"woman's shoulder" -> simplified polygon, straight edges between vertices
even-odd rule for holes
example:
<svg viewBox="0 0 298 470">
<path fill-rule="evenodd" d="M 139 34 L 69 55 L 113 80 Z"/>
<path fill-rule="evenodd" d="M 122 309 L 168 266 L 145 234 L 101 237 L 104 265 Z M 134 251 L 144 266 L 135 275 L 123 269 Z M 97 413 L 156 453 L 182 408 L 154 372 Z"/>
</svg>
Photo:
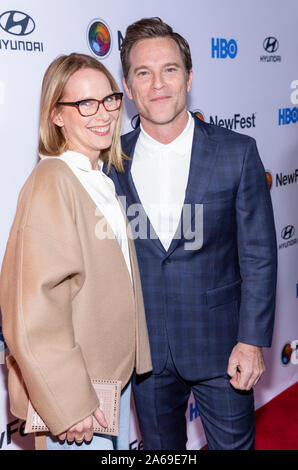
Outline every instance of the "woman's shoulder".
<svg viewBox="0 0 298 470">
<path fill-rule="evenodd" d="M 31 178 L 34 191 L 41 189 L 43 193 L 45 188 L 50 191 L 62 191 L 66 190 L 69 186 L 73 186 L 75 179 L 73 173 L 68 166 L 64 161 L 58 158 L 54 157 L 47 157 L 41 159 L 36 166 L 30 176 Z"/>
<path fill-rule="evenodd" d="M 75 178 L 68 166 L 63 161 L 58 158 L 42 158 L 37 164 L 26 181 L 19 195 L 17 205 L 17 214 L 18 226 L 25 226 L 36 227 L 40 230 L 48 225 L 48 221 L 60 220 L 59 224 L 55 223 L 55 230 L 58 230 L 58 224 L 62 225 L 62 220 L 72 220 L 78 191 Z"/>
<path fill-rule="evenodd" d="M 42 157 L 37 164 L 33 171 L 35 177 L 42 178 L 42 177 L 59 179 L 63 175 L 69 175 L 70 173 L 68 167 L 63 160 L 58 157 Z"/>
<path fill-rule="evenodd" d="M 69 196 L 75 194 L 75 191 L 72 189 L 74 185 L 74 181 L 72 173 L 68 166 L 63 161 L 58 158 L 52 157 L 42 158 L 37 164 L 25 182 L 20 192 L 18 200 L 18 206 L 31 204 L 35 201 L 44 202 L 60 199 L 60 195 L 67 196 L 69 200 Z"/>
</svg>

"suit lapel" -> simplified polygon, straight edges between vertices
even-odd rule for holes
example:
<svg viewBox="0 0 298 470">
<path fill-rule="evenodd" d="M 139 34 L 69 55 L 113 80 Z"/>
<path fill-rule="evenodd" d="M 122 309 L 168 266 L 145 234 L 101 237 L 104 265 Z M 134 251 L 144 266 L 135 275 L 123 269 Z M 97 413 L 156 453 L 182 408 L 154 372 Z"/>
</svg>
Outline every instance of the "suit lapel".
<svg viewBox="0 0 298 470">
<path fill-rule="evenodd" d="M 133 181 L 132 175 L 131 173 L 132 159 L 139 134 L 140 130 L 138 129 L 128 140 L 123 142 L 123 149 L 126 154 L 131 158 L 125 161 L 125 173 L 118 173 L 118 180 L 123 192 L 126 197 L 126 207 L 127 217 L 130 222 L 135 217 L 129 214 L 129 210 L 133 205 L 137 204 L 137 209 L 142 211 L 142 221 L 146 220 L 148 222 L 147 226 L 148 242 L 151 241 L 158 250 L 166 254 L 166 252 L 155 231 L 144 209 Z"/>
</svg>

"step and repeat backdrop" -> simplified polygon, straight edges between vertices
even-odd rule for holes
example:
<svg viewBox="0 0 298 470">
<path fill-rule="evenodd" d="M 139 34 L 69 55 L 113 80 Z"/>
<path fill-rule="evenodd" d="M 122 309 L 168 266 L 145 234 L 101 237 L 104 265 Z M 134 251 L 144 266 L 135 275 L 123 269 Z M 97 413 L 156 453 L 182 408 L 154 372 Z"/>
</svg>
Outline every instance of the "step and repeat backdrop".
<svg viewBox="0 0 298 470">
<path fill-rule="evenodd" d="M 43 75 L 50 62 L 59 55 L 80 52 L 92 55 L 105 64 L 121 85 L 121 70 L 119 50 L 127 25 L 143 17 L 159 16 L 187 39 L 192 50 L 194 81 L 189 100 L 189 109 L 208 122 L 250 135 L 256 139 L 261 157 L 266 170 L 274 208 L 279 258 L 276 321 L 272 348 L 264 350 L 267 371 L 255 389 L 256 408 L 260 407 L 298 380 L 298 211 L 298 68 L 297 60 L 298 40 L 297 27 L 298 5 L 296 0 L 281 2 L 277 0 L 253 0 L 247 2 L 236 0 L 220 1 L 186 0 L 182 3 L 174 0 L 142 2 L 135 0 L 100 2 L 96 0 L 54 0 L 50 2 L 37 0 L 1 0 L 0 9 L 0 147 L 1 157 L 0 188 L 1 221 L 0 242 L 0 263 L 2 261 L 9 232 L 14 215 L 19 191 L 38 160 L 37 153 L 40 90 Z M 11 415 L 9 411 L 5 357 L 7 350 L 0 323 L 0 449 L 32 449 L 34 445 L 32 436 L 24 434 L 24 422 Z M 197 407 L 191 396 L 187 412 L 189 449 L 200 449 L 206 442 Z M 131 417 L 131 449 L 143 449 L 132 402 Z M 136 125 L 137 113 L 132 103 L 125 99 L 126 115 L 123 132 L 128 132 Z"/>
</svg>

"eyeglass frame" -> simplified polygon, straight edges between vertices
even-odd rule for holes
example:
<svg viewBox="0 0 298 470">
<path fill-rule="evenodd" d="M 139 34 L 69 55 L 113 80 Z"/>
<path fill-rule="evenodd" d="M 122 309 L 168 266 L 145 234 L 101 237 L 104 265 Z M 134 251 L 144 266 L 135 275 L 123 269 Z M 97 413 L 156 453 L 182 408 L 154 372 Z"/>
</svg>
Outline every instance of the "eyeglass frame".
<svg viewBox="0 0 298 470">
<path fill-rule="evenodd" d="M 63 105 L 75 107 L 78 111 L 81 116 L 84 117 L 89 117 L 94 115 L 98 112 L 100 104 L 102 104 L 104 108 L 107 112 L 113 112 L 119 110 L 122 104 L 123 93 L 121 92 L 115 92 L 109 95 L 108 95 L 101 100 L 98 100 L 94 98 L 80 100 L 75 102 L 57 102 L 56 105 Z M 79 108 L 80 104 L 81 103 L 85 101 L 91 101 L 91 100 L 97 102 L 98 106 L 96 112 L 87 116 L 82 114 Z M 106 99 L 115 95 L 120 96 L 120 103 L 119 107 L 113 110 L 109 110 L 105 108 L 104 102 Z"/>
</svg>

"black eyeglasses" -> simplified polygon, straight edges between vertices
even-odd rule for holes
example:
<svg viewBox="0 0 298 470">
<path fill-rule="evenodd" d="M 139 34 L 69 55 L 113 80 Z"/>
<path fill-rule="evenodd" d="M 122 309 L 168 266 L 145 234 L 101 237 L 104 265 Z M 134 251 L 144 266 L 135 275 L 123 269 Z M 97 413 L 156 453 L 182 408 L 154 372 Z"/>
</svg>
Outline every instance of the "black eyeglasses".
<svg viewBox="0 0 298 470">
<path fill-rule="evenodd" d="M 109 112 L 118 110 L 121 106 L 122 101 L 123 93 L 117 92 L 107 96 L 101 100 L 91 99 L 86 99 L 75 102 L 57 102 L 57 105 L 63 105 L 75 107 L 83 117 L 91 116 L 96 114 L 99 108 L 100 104 L 103 104 L 105 110 Z"/>
</svg>

